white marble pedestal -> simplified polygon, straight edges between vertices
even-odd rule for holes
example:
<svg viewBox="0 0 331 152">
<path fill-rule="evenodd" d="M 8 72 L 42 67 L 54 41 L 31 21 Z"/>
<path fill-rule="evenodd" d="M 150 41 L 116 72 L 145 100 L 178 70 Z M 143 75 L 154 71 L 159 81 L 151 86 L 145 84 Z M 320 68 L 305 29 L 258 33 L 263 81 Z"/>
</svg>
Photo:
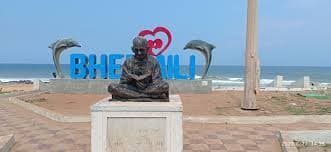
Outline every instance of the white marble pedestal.
<svg viewBox="0 0 331 152">
<path fill-rule="evenodd" d="M 106 98 L 91 106 L 91 151 L 94 152 L 183 152 L 183 139 L 182 116 L 183 107 L 179 95 L 170 95 L 170 102 L 108 102 L 109 98 Z"/>
</svg>

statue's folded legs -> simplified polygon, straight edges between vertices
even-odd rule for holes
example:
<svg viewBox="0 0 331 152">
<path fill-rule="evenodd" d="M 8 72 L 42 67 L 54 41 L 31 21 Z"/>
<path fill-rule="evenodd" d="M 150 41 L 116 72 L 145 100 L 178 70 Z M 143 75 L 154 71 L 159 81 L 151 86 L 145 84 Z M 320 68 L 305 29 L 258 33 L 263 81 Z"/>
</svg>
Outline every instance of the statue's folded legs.
<svg viewBox="0 0 331 152">
<path fill-rule="evenodd" d="M 169 97 L 169 87 L 168 83 L 164 81 L 160 81 L 159 83 L 154 83 L 150 85 L 146 88 L 142 90 L 127 84 L 110 84 L 108 87 L 108 92 L 111 92 L 112 94 L 113 99 L 121 99 L 121 98 L 125 99 L 144 98 L 157 98 L 164 99 Z"/>
<path fill-rule="evenodd" d="M 164 94 L 168 97 L 169 95 L 168 96 L 169 92 L 169 86 L 167 82 L 163 81 L 159 81 L 158 83 L 153 83 L 149 85 L 146 89 L 140 91 L 143 93 L 151 95 Z"/>
</svg>

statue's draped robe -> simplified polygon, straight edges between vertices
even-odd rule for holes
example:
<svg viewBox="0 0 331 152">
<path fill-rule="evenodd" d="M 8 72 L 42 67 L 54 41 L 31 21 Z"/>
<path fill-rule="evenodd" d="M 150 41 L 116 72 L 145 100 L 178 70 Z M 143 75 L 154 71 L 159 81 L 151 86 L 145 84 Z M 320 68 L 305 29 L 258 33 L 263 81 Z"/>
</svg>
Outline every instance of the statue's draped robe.
<svg viewBox="0 0 331 152">
<path fill-rule="evenodd" d="M 159 62 L 155 58 L 148 56 L 145 60 L 141 61 L 138 60 L 133 57 L 126 60 L 122 66 L 122 74 L 120 79 L 120 83 L 116 86 L 110 91 L 115 98 L 129 98 L 127 99 L 134 98 L 164 98 L 164 96 L 168 97 L 169 86 L 166 82 L 162 80 Z M 139 76 L 147 74 L 149 75 L 145 79 L 138 81 L 131 79 L 131 75 L 135 75 Z"/>
</svg>

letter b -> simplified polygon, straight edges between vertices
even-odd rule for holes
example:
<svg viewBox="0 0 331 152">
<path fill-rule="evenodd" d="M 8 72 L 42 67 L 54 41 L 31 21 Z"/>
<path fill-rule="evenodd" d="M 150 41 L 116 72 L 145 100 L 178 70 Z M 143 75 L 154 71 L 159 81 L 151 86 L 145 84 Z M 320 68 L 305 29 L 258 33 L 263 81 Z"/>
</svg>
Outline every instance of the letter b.
<svg viewBox="0 0 331 152">
<path fill-rule="evenodd" d="M 86 56 L 83 54 L 71 54 L 70 57 L 70 77 L 73 79 L 85 79 L 87 75 L 87 70 L 86 66 L 87 62 L 87 56 Z"/>
</svg>

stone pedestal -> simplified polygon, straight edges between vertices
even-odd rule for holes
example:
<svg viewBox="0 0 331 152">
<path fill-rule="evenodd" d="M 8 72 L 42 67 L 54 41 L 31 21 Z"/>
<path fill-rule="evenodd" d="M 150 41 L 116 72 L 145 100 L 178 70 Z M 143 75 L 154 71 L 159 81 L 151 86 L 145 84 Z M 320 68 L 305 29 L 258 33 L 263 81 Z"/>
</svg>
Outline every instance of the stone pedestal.
<svg viewBox="0 0 331 152">
<path fill-rule="evenodd" d="M 170 102 L 118 102 L 114 101 L 110 102 L 108 97 L 95 104 L 91 108 L 91 152 L 128 152 L 132 151 L 137 152 L 183 152 L 183 139 L 182 116 L 182 112 L 183 110 L 181 101 L 179 95 L 170 95 Z"/>
</svg>

